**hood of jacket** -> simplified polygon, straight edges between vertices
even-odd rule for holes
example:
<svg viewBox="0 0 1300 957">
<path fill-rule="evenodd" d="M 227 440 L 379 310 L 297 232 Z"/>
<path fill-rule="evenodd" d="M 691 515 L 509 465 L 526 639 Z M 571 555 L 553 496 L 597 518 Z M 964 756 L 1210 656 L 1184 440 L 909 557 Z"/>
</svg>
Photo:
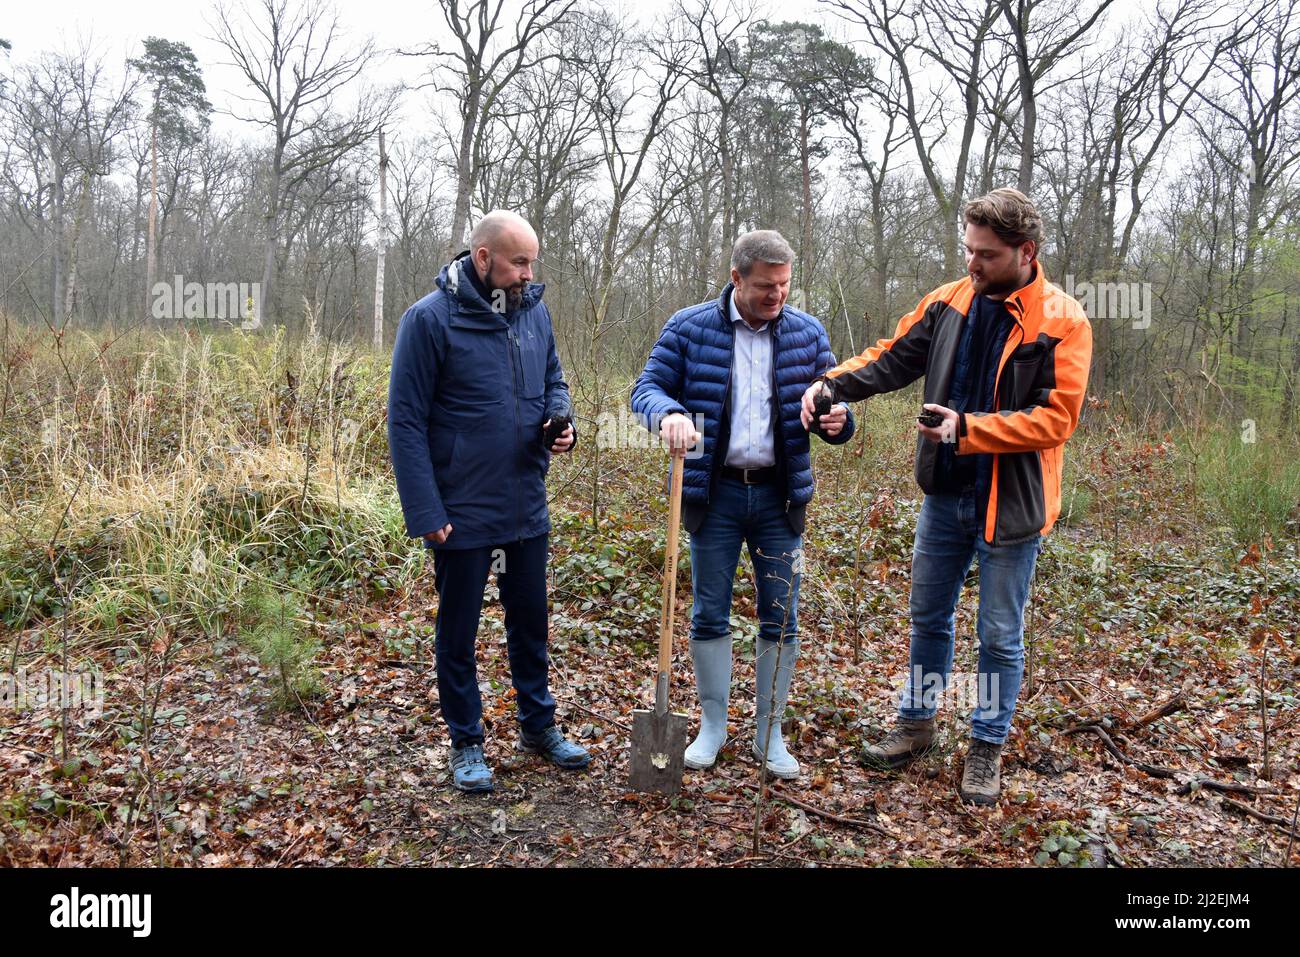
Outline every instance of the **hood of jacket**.
<svg viewBox="0 0 1300 957">
<path fill-rule="evenodd" d="M 444 292 L 455 307 L 452 318 L 457 323 L 471 328 L 492 329 L 504 328 L 508 324 L 508 316 L 493 309 L 490 303 L 483 298 L 475 282 L 470 277 L 468 272 L 474 268 L 468 251 L 464 251 L 443 267 L 434 283 Z M 545 286 L 540 283 L 529 283 L 523 293 L 521 303 L 516 312 L 524 311 L 535 305 L 541 300 Z"/>
</svg>

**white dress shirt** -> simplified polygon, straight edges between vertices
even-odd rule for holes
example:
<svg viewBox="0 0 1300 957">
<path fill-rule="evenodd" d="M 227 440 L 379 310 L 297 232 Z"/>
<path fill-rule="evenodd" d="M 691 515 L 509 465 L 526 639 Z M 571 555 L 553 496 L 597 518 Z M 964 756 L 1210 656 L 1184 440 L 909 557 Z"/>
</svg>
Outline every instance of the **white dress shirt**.
<svg viewBox="0 0 1300 957">
<path fill-rule="evenodd" d="M 738 312 L 733 292 L 730 302 L 730 315 L 735 332 L 730 391 L 730 438 L 724 464 L 737 468 L 759 468 L 776 464 L 772 421 L 772 372 L 773 350 L 772 321 L 765 322 L 755 331 Z"/>
</svg>

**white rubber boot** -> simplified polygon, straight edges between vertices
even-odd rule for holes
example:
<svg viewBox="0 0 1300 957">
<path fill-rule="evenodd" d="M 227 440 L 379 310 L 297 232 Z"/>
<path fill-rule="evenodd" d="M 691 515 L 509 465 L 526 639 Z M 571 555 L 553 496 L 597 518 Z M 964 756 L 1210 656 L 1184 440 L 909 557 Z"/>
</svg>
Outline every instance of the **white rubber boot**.
<svg viewBox="0 0 1300 957">
<path fill-rule="evenodd" d="M 732 664 L 732 639 L 728 637 L 701 641 L 692 640 L 690 644 L 701 711 L 701 723 L 699 735 L 685 751 L 684 763 L 687 768 L 704 769 L 712 766 L 727 737 L 727 717 Z"/>
<path fill-rule="evenodd" d="M 781 647 L 780 643 L 759 638 L 756 642 L 756 734 L 752 752 L 761 765 L 766 750 L 767 771 L 774 776 L 785 779 L 798 778 L 800 767 L 796 759 L 787 751 L 781 729 L 781 718 L 785 711 L 790 683 L 799 649 L 798 640 Z M 775 673 L 775 694 L 772 693 Z M 778 652 L 780 659 L 778 670 Z"/>
</svg>

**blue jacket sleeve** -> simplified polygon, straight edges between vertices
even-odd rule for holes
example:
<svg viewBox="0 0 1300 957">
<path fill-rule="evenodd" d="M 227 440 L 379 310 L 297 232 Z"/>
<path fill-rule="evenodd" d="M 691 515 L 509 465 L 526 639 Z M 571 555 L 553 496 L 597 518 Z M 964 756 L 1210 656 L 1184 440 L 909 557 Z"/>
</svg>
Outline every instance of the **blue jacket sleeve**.
<svg viewBox="0 0 1300 957">
<path fill-rule="evenodd" d="M 544 414 L 544 422 L 558 416 L 568 416 L 572 422 L 574 442 L 569 451 L 576 449 L 578 438 L 578 427 L 570 394 L 559 359 L 554 334 L 553 325 L 548 321 L 548 346 L 545 387 Z"/>
<path fill-rule="evenodd" d="M 685 341 L 678 331 L 679 315 L 674 315 L 665 325 L 649 357 L 645 367 L 634 385 L 631 396 L 631 410 L 640 420 L 642 425 L 653 432 L 663 417 L 673 413 L 690 414 L 677 399 L 684 387 L 686 358 L 685 353 Z"/>
<path fill-rule="evenodd" d="M 437 383 L 439 364 L 431 314 L 413 307 L 403 315 L 397 332 L 391 368 L 387 413 L 388 441 L 398 491 L 408 536 L 418 537 L 443 528 L 448 522 L 432 466 L 428 430 Z"/>
<path fill-rule="evenodd" d="M 827 334 L 824 329 L 819 330 L 818 343 L 817 375 L 820 376 L 837 364 L 836 358 L 830 348 Z M 829 444 L 837 445 L 846 443 L 851 439 L 855 431 L 855 418 L 853 413 L 846 403 L 847 419 L 843 428 L 837 436 L 833 437 L 818 436 Z"/>
</svg>

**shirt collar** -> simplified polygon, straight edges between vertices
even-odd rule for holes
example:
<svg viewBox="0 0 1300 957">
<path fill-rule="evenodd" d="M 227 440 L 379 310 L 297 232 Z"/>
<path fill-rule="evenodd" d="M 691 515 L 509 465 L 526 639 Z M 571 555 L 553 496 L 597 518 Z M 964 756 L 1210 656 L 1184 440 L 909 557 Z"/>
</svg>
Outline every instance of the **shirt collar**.
<svg viewBox="0 0 1300 957">
<path fill-rule="evenodd" d="M 756 329 L 750 326 L 741 315 L 736 304 L 733 290 L 733 294 L 729 297 L 730 317 L 733 323 L 739 323 L 750 331 L 756 334 L 760 334 L 769 330 L 771 326 L 771 320 L 764 321 L 762 325 Z"/>
</svg>

